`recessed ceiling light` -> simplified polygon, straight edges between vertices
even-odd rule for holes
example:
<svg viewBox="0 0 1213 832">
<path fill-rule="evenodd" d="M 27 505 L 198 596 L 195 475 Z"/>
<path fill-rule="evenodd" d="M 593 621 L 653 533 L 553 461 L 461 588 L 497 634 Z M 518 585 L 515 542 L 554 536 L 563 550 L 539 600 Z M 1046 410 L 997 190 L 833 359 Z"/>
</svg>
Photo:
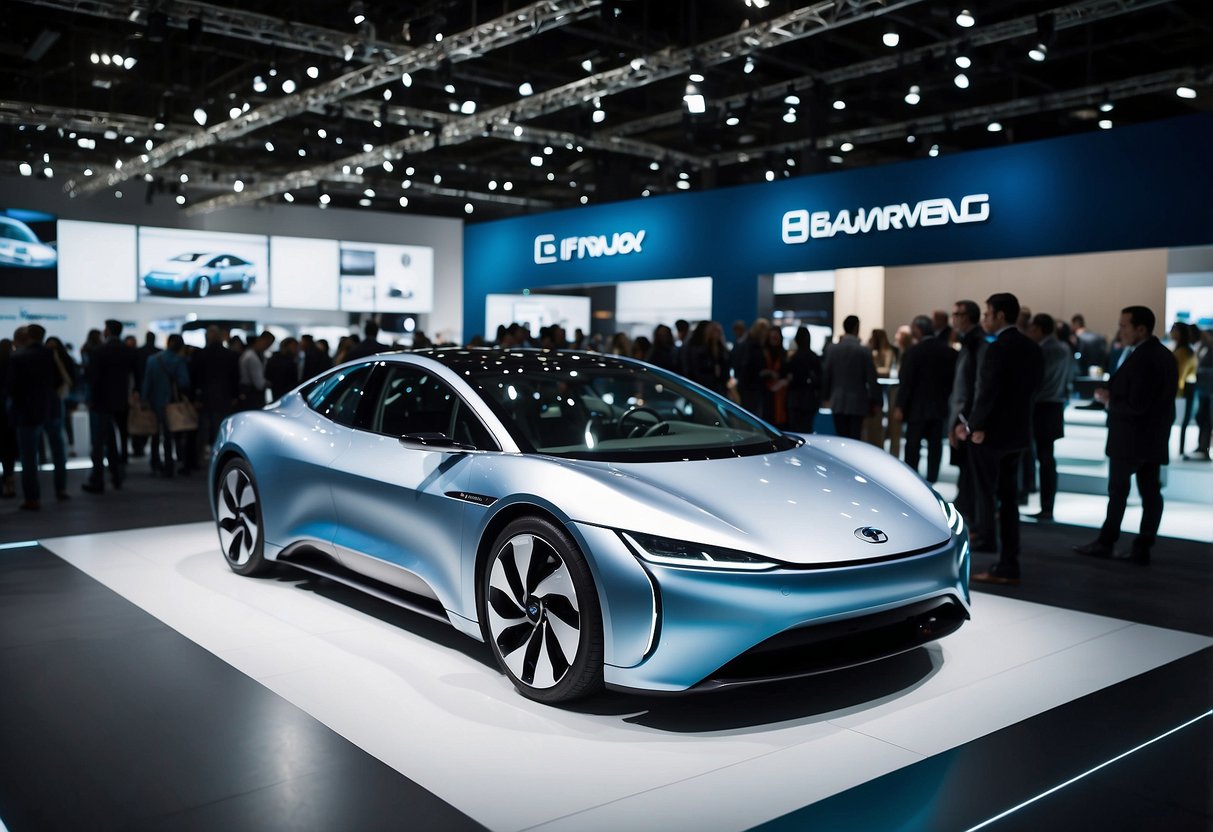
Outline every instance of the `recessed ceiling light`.
<svg viewBox="0 0 1213 832">
<path fill-rule="evenodd" d="M 833 109 L 838 110 L 844 110 L 846 107 L 846 102 L 840 99 L 838 99 L 833 102 Z"/>
<path fill-rule="evenodd" d="M 1185 86 L 1181 86 L 1176 89 L 1176 95 L 1181 98 L 1188 99 L 1195 99 L 1197 96 L 1196 90 L 1190 87 Z"/>
<path fill-rule="evenodd" d="M 988 124 L 986 129 L 990 132 L 1000 132 L 1003 128 L 1000 122 L 994 121 Z"/>
<path fill-rule="evenodd" d="M 1111 119 L 1102 119 L 1098 122 L 1098 126 L 1102 129 L 1110 129 L 1113 127 L 1113 123 Z"/>
<path fill-rule="evenodd" d="M 972 61 L 968 56 L 960 55 L 955 58 L 955 64 L 962 69 L 967 69 L 971 67 Z"/>
<path fill-rule="evenodd" d="M 969 80 L 966 74 L 960 73 L 954 77 L 954 85 L 963 90 L 969 88 L 970 84 Z"/>
</svg>

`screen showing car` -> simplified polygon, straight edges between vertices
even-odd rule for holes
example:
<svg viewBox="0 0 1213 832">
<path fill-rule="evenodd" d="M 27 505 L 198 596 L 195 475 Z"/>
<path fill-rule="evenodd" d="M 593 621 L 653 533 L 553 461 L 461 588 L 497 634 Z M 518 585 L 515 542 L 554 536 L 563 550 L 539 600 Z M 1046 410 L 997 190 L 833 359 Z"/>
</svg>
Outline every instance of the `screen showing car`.
<svg viewBox="0 0 1213 832">
<path fill-rule="evenodd" d="M 216 232 L 140 227 L 138 236 L 139 272 L 139 299 L 143 301 L 234 306 L 269 306 L 268 271 L 269 249 L 267 236 Z"/>
<path fill-rule="evenodd" d="M 40 212 L 17 209 L 0 209 L 0 297 L 56 298 L 58 294 L 58 280 L 59 262 L 56 216 Z"/>
</svg>

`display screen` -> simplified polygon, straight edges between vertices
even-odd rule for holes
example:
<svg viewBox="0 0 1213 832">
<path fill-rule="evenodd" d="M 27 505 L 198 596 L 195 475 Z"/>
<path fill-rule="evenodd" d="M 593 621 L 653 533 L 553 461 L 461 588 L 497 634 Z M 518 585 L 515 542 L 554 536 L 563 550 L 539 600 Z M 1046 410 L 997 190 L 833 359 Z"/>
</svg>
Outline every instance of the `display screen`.
<svg viewBox="0 0 1213 832">
<path fill-rule="evenodd" d="M 340 245 L 340 308 L 347 311 L 428 313 L 432 311 L 434 268 L 433 249 L 428 247 L 342 241 Z"/>
<path fill-rule="evenodd" d="M 60 257 L 58 287 L 58 296 L 61 300 L 78 301 L 133 302 L 137 300 L 136 227 L 131 225 L 60 220 L 58 224 Z"/>
<path fill-rule="evenodd" d="M 334 240 L 273 236 L 270 240 L 270 306 L 281 308 L 336 310 L 339 306 L 339 243 Z"/>
<path fill-rule="evenodd" d="M 56 218 L 51 214 L 17 209 L 0 209 L 0 297 L 56 298 L 58 294 L 59 259 Z"/>
<path fill-rule="evenodd" d="M 138 237 L 139 271 L 139 299 L 146 301 L 233 306 L 267 307 L 269 303 L 268 237 L 261 235 L 140 227 Z"/>
</svg>

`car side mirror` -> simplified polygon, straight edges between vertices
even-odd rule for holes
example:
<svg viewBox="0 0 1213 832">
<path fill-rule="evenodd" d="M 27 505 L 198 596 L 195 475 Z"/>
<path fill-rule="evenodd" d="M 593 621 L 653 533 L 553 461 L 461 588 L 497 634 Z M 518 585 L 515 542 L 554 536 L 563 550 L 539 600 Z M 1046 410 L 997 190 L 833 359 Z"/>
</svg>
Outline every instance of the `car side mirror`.
<svg viewBox="0 0 1213 832">
<path fill-rule="evenodd" d="M 474 445 L 456 441 L 443 433 L 437 432 L 408 433 L 400 437 L 400 442 L 407 447 L 419 448 L 431 450 L 478 450 Z"/>
</svg>

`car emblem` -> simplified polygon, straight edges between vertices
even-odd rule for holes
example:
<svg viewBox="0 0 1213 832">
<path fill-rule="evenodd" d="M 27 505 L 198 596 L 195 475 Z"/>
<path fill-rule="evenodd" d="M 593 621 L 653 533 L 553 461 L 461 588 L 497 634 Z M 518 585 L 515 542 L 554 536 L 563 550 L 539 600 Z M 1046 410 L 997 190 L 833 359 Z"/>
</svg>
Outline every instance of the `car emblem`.
<svg viewBox="0 0 1213 832">
<path fill-rule="evenodd" d="M 854 535 L 860 539 L 870 543 L 883 543 L 888 541 L 888 535 L 881 530 L 870 526 L 865 526 L 855 530 Z"/>
</svg>

